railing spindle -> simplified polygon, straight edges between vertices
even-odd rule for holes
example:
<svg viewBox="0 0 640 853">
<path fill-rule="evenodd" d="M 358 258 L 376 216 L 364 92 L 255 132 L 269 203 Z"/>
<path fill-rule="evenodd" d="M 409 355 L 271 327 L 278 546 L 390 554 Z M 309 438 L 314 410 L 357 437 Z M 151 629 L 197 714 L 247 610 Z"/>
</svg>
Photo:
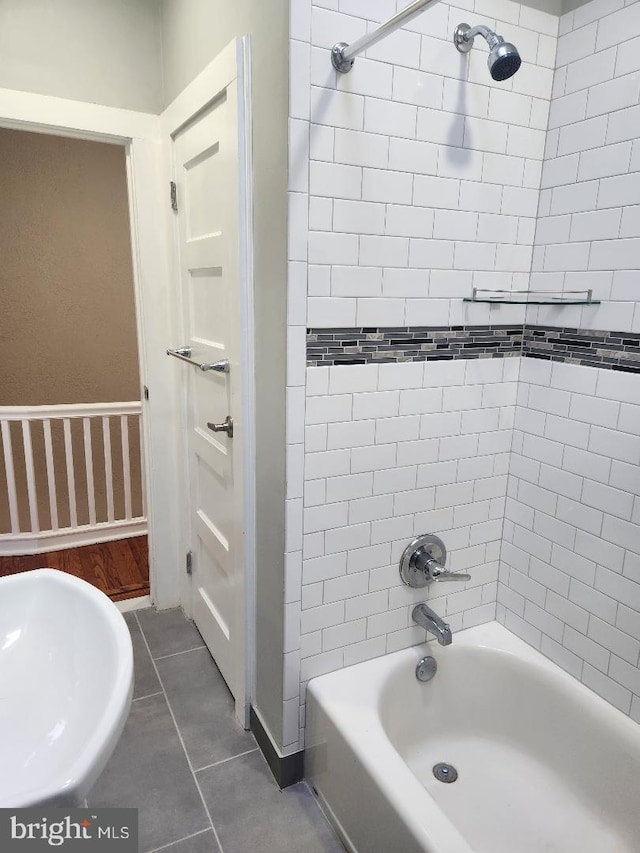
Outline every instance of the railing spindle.
<svg viewBox="0 0 640 853">
<path fill-rule="evenodd" d="M 44 439 L 49 502 L 51 522 L 51 530 L 59 530 L 55 473 L 53 454 L 51 423 L 50 419 L 44 419 L 43 423 Z"/>
<path fill-rule="evenodd" d="M 35 476 L 32 444 L 31 440 L 30 423 L 28 420 L 22 420 L 22 429 L 25 459 L 27 485 L 31 528 L 31 532 L 36 533 L 40 531 Z"/>
<path fill-rule="evenodd" d="M 5 468 L 6 475 L 9 507 L 11 528 L 11 534 L 17 534 L 20 532 L 18 507 L 13 458 L 13 454 L 10 430 L 10 425 L 8 421 L 2 419 L 1 428 Z"/>
<path fill-rule="evenodd" d="M 90 419 L 85 417 L 83 420 L 83 427 L 84 449 L 87 490 L 88 503 L 89 523 L 92 525 L 96 523 L 96 508 L 94 482 L 93 465 L 92 440 L 91 435 L 91 424 Z"/>
<path fill-rule="evenodd" d="M 70 518 L 70 527 L 77 527 L 77 509 L 74 466 L 71 433 L 71 422 L 69 418 L 64 418 L 63 421 L 65 452 Z"/>
<path fill-rule="evenodd" d="M 125 511 L 125 519 L 131 519 L 132 515 L 131 480 L 129 443 L 128 426 L 128 418 L 125 414 L 120 417 L 121 433 L 121 440 L 123 469 L 124 489 Z"/>
<path fill-rule="evenodd" d="M 113 478 L 111 448 L 110 421 L 109 417 L 102 417 L 102 421 L 104 452 L 105 474 L 107 501 L 107 517 L 109 522 L 114 522 L 114 501 Z"/>
</svg>

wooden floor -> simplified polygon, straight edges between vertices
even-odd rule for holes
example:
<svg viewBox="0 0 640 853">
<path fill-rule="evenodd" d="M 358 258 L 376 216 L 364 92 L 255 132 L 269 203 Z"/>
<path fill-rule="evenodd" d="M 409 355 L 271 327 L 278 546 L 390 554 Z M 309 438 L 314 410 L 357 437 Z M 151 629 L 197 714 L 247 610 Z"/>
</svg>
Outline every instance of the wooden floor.
<svg viewBox="0 0 640 853">
<path fill-rule="evenodd" d="M 0 557 L 0 576 L 8 575 L 43 567 L 59 569 L 87 581 L 107 594 L 113 601 L 117 601 L 149 594 L 148 542 L 146 535 L 76 548 L 26 556 Z"/>
</svg>

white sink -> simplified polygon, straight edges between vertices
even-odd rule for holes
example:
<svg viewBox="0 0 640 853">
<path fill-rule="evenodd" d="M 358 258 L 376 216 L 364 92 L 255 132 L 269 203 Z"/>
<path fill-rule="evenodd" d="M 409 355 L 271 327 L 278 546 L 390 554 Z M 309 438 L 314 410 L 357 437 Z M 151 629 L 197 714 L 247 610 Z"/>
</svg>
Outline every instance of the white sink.
<svg viewBox="0 0 640 853">
<path fill-rule="evenodd" d="M 0 578 L 0 804 L 1 808 L 36 806 L 68 807 L 79 806 L 104 768 L 120 736 L 130 708 L 133 683 L 133 661 L 131 639 L 124 619 L 109 598 L 90 584 L 58 570 L 45 568 Z"/>
</svg>

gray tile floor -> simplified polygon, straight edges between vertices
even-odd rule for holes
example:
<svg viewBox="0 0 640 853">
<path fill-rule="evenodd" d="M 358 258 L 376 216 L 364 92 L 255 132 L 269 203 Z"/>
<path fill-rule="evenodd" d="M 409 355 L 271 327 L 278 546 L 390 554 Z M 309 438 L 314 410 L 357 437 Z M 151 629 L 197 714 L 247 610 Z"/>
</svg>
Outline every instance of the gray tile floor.
<svg viewBox="0 0 640 853">
<path fill-rule="evenodd" d="M 140 853 L 162 850 L 172 853 L 341 853 L 343 848 L 304 782 L 280 792 L 251 733 L 245 732 L 234 719 L 232 698 L 196 627 L 178 609 L 159 612 L 149 609 L 125 615 L 132 636 L 135 666 L 135 687 L 131 711 L 123 734 L 108 765 L 87 799 L 90 807 L 135 807 L 139 809 Z"/>
</svg>

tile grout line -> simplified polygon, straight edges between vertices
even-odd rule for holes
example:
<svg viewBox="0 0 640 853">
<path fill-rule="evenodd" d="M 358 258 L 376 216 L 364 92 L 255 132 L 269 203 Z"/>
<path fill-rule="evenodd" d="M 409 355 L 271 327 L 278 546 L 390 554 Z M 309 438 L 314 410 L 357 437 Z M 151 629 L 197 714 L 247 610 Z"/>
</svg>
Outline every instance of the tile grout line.
<svg viewBox="0 0 640 853">
<path fill-rule="evenodd" d="M 198 792 L 200 796 L 204 810 L 209 822 L 220 853 L 224 853 L 218 834 L 212 820 L 210 812 L 202 792 L 200 785 L 196 776 L 181 733 L 176 720 L 159 672 L 155 661 L 152 656 L 148 643 L 140 622 L 136 612 L 136 620 L 140 628 L 146 648 L 162 689 L 163 694 L 180 742 L 190 771 Z"/>
<path fill-rule="evenodd" d="M 154 659 L 152 657 L 146 637 L 136 616 L 147 651 L 151 659 L 162 690 L 158 693 L 151 695 L 164 695 L 165 700 L 185 755 L 190 770 L 203 804 L 205 811 L 210 823 L 210 827 L 218 846 L 220 853 L 224 853 L 221 842 L 214 824 L 197 778 L 197 773 L 256 752 L 260 754 L 267 767 L 268 763 L 258 746 L 254 748 L 195 770 L 189 757 L 180 731 Z M 167 843 L 146 853 L 159 853 L 181 842 L 208 832 L 209 828 L 200 831 Z M 331 829 L 335 832 L 323 809 L 319 807 L 321 814 Z M 309 791 L 315 802 L 319 806 L 319 800 L 313 796 L 307 781 L 301 780 Z"/>
<path fill-rule="evenodd" d="M 133 698 L 131 702 L 136 702 L 142 700 L 154 697 L 162 694 L 163 691 L 158 691 L 153 693 Z"/>
<path fill-rule="evenodd" d="M 147 853 L 159 853 L 159 851 L 165 850 L 174 845 L 209 832 L 212 828 L 207 828 L 200 831 L 183 837 L 167 844 L 156 848 L 155 848 Z"/>
<path fill-rule="evenodd" d="M 229 757 L 218 761 L 211 764 L 200 767 L 194 770 L 194 774 L 204 771 L 236 759 L 259 751 L 258 747 L 246 751 Z"/>
<path fill-rule="evenodd" d="M 165 655 L 162 655 L 151 659 L 156 660 L 162 660 L 173 657 L 186 654 L 190 652 L 207 648 L 206 645 L 201 645 L 196 647 L 195 647 L 178 652 Z"/>
</svg>

